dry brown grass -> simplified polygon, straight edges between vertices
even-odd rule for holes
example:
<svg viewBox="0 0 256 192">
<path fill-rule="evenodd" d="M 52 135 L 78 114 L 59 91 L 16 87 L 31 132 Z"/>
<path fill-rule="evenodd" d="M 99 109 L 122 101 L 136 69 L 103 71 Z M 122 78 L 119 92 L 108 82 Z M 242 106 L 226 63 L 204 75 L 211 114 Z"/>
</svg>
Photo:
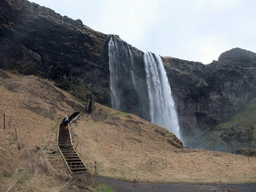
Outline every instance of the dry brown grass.
<svg viewBox="0 0 256 192">
<path fill-rule="evenodd" d="M 184 149 L 177 138 L 165 129 L 148 122 L 134 115 L 117 111 L 95 103 L 95 111 L 92 115 L 81 114 L 77 120 L 71 124 L 74 145 L 87 166 L 89 172 L 94 174 L 95 169 L 94 165 L 97 160 L 97 171 L 99 175 L 130 180 L 153 182 L 164 182 L 168 183 L 179 182 L 203 183 L 216 182 L 232 183 L 239 182 L 256 182 L 256 158 L 250 158 L 238 155 L 200 150 Z M 32 76 L 19 76 L 8 73 L 8 78 L 0 78 L 0 191 L 13 190 L 27 191 L 31 190 L 40 191 L 79 190 L 79 183 L 84 183 L 80 188 L 85 190 L 88 185 L 85 181 L 73 178 L 68 174 L 66 166 L 56 146 L 56 136 L 59 124 L 64 116 L 71 113 L 83 106 L 68 94 L 53 86 L 51 82 Z M 3 129 L 3 112 L 6 118 L 6 129 Z"/>
<path fill-rule="evenodd" d="M 5 72 L 7 74 L 6 78 L 0 78 L 0 166 L 0 191 L 13 190 L 28 191 L 31 189 L 38 191 L 57 191 L 70 181 L 71 177 L 67 170 L 66 166 L 56 146 L 56 137 L 59 124 L 64 116 L 74 112 L 77 108 L 81 107 L 81 103 L 74 101 L 74 98 L 68 94 L 53 86 L 51 82 L 40 79 L 34 76 L 20 76 Z M 51 152 L 52 162 L 49 162 L 49 151 Z M 5 114 L 5 130 L 3 123 L 3 114 Z"/>
<path fill-rule="evenodd" d="M 0 180 L 2 188 L 1 191 L 8 190 L 18 190 L 25 191 L 30 189 L 34 189 L 38 191 L 45 191 L 56 188 L 61 188 L 65 184 L 69 183 L 72 178 L 70 174 L 65 170 L 65 165 L 63 161 L 62 163 L 62 169 L 57 169 L 53 164 L 49 162 L 49 159 L 47 155 L 47 149 L 43 149 L 37 150 L 34 149 L 30 150 L 26 148 L 21 150 L 17 153 L 13 152 L 11 155 L 7 149 L 1 148 L 0 168 Z M 46 183 L 47 184 L 44 188 L 42 183 Z M 37 185 L 33 185 L 36 181 Z M 1 155 L 4 153 L 4 156 Z M 59 161 L 58 164 L 61 164 Z M 54 180 L 55 182 L 50 181 Z"/>
<path fill-rule="evenodd" d="M 94 191 L 93 189 L 96 185 L 97 187 L 97 183 L 95 183 L 95 181 L 94 177 L 90 174 L 85 175 L 87 176 L 83 175 L 74 175 L 72 178 L 65 187 L 60 190 L 65 191 L 80 191 L 78 192 L 87 191 Z"/>
<path fill-rule="evenodd" d="M 81 144 L 81 150 L 79 144 L 77 149 L 86 162 L 91 173 L 94 173 L 94 161 L 97 161 L 98 168 L 97 169 L 98 173 L 103 176 L 118 178 L 129 180 L 152 182 L 180 183 L 184 182 L 195 183 L 215 183 L 221 182 L 225 183 L 256 182 L 256 159 L 238 155 L 227 153 L 214 152 L 195 149 L 179 148 L 179 143 L 173 135 L 164 129 L 148 122 L 134 115 L 116 111 L 100 105 L 96 104 L 96 112 L 92 115 L 83 115 L 71 126 L 75 136 L 74 140 L 79 140 Z"/>
</svg>

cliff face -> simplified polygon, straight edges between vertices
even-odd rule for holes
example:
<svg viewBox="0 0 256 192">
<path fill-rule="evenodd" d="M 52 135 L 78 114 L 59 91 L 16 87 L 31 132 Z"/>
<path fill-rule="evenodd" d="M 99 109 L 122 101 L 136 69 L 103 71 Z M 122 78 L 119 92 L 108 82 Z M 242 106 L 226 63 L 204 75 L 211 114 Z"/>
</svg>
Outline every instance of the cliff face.
<svg viewBox="0 0 256 192">
<path fill-rule="evenodd" d="M 109 103 L 109 78 L 108 59 L 107 42 L 110 36 L 95 31 L 84 25 L 81 20 L 72 20 L 66 16 L 62 16 L 49 9 L 24 0 L 1 0 L 0 5 L 0 67 L 4 69 L 14 69 L 25 74 L 32 74 L 40 75 L 52 79 L 63 88 L 70 89 L 70 81 L 80 85 L 81 89 L 85 88 L 85 92 L 92 88 L 97 97 L 100 102 L 107 104 Z"/>
<path fill-rule="evenodd" d="M 110 76 L 108 59 L 108 44 L 110 36 L 93 30 L 83 24 L 81 20 L 72 20 L 66 16 L 62 16 L 49 9 L 27 1 L 28 0 L 2 0 L 0 3 L 0 68 L 17 71 L 24 74 L 32 74 L 39 75 L 54 80 L 58 86 L 67 90 L 81 99 L 86 99 L 92 96 L 99 102 L 103 104 L 110 105 Z M 256 95 L 256 66 L 255 53 L 237 48 L 235 48 L 220 55 L 219 60 L 206 65 L 196 62 L 185 61 L 180 59 L 168 57 L 162 57 L 171 86 L 173 95 L 175 100 L 181 127 L 184 133 L 193 132 L 195 127 L 199 128 L 212 127 L 219 123 L 227 115 L 236 111 L 244 105 Z M 131 52 L 133 53 L 134 61 L 139 64 L 143 64 L 143 52 L 131 46 Z M 132 101 L 133 95 L 131 90 L 126 98 L 131 100 L 128 111 L 136 114 L 137 103 Z M 121 42 L 121 38 L 116 38 Z"/>
<path fill-rule="evenodd" d="M 229 114 L 235 112 L 253 98 L 256 94 L 256 85 L 255 81 L 256 75 L 256 54 L 252 52 L 237 48 L 235 48 L 220 55 L 218 61 L 214 61 L 208 65 L 204 65 L 200 63 L 186 61 L 167 57 L 163 58 L 165 64 L 168 76 L 177 105 L 178 112 L 182 129 L 187 131 L 185 132 L 193 131 L 194 127 L 204 128 L 205 126 L 213 127 Z"/>
</svg>

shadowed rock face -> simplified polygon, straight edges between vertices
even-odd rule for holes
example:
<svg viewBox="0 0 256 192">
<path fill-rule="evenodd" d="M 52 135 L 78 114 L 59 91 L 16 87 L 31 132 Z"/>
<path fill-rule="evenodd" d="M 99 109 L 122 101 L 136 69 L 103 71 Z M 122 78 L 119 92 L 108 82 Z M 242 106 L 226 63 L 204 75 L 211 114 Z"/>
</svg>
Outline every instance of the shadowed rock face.
<svg viewBox="0 0 256 192">
<path fill-rule="evenodd" d="M 256 86 L 255 80 L 256 76 L 256 54 L 239 48 L 235 48 L 220 55 L 218 61 L 214 61 L 208 65 L 204 65 L 200 63 L 186 61 L 174 58 L 166 57 L 163 58 L 176 103 L 182 129 L 187 132 L 192 131 L 194 127 L 203 128 L 207 126 L 215 126 L 218 122 L 229 114 L 235 112 L 255 96 Z"/>
<path fill-rule="evenodd" d="M 72 20 L 66 16 L 62 16 L 49 9 L 24 0 L 16 0 L 12 1 L 4 0 L 0 2 L 0 66 L 2 69 L 15 69 L 22 73 L 29 74 L 34 74 L 41 75 L 54 80 L 55 82 L 77 80 L 94 88 L 99 94 L 108 95 L 103 98 L 101 102 L 107 104 L 109 96 L 109 77 L 107 44 L 109 36 L 93 30 L 84 25 L 81 20 Z"/>
<path fill-rule="evenodd" d="M 91 90 L 97 101 L 103 104 L 110 105 L 110 87 L 109 83 L 110 77 L 108 58 L 108 43 L 110 36 L 93 30 L 83 24 L 81 20 L 72 20 L 66 16 L 62 16 L 56 13 L 52 10 L 24 0 L 2 0 L 0 3 L 0 68 L 7 69 L 16 70 L 24 74 L 33 74 L 42 76 L 53 80 L 63 88 L 68 89 L 75 95 L 81 97 L 87 97 L 87 92 Z M 207 126 L 214 126 L 223 118 L 229 114 L 236 111 L 256 95 L 255 89 L 256 85 L 256 57 L 254 53 L 241 49 L 235 48 L 220 55 L 218 61 L 214 61 L 208 65 L 196 62 L 192 62 L 170 57 L 162 57 L 167 73 L 178 112 L 181 128 L 185 132 L 193 131 L 195 127 L 204 128 Z M 143 52 L 133 47 L 131 47 L 135 62 L 143 63 Z M 132 112 L 136 111 L 136 102 L 131 102 L 126 112 Z M 79 83 L 80 87 L 71 88 Z M 134 97 L 130 93 L 128 100 Z"/>
</svg>

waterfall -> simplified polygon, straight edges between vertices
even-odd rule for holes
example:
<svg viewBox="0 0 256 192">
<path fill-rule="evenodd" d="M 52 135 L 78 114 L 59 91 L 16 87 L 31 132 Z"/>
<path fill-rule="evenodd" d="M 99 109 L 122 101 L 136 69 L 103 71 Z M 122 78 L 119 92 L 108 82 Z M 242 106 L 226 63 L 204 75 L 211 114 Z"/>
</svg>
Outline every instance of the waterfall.
<svg viewBox="0 0 256 192">
<path fill-rule="evenodd" d="M 155 55 L 149 52 L 144 54 L 145 69 L 147 74 L 147 80 L 149 99 L 150 110 L 150 114 L 151 122 L 165 128 L 176 135 L 180 139 L 180 132 L 177 114 L 175 108 L 174 101 L 172 97 L 171 89 L 169 83 L 163 63 L 160 57 Z"/>
<path fill-rule="evenodd" d="M 145 80 L 146 74 L 144 68 L 144 64 L 143 60 L 135 62 L 133 54 L 129 45 L 125 42 L 117 39 L 116 37 L 112 36 L 110 39 L 108 46 L 109 50 L 108 52 L 109 60 L 110 80 L 111 98 L 111 104 L 114 109 L 135 114 L 145 119 L 149 120 L 149 108 L 147 104 L 148 102 L 148 94 L 145 88 L 147 85 Z"/>
<path fill-rule="evenodd" d="M 109 42 L 109 53 L 108 51 L 109 57 L 110 81 L 111 97 L 111 104 L 112 108 L 113 108 L 120 111 L 125 111 L 125 108 L 124 108 L 122 103 L 121 102 L 122 99 L 121 94 L 121 88 L 119 85 L 121 80 L 124 75 L 128 70 L 128 66 L 126 64 L 134 63 L 133 62 L 131 56 L 129 55 L 130 51 L 129 47 L 128 46 L 124 47 L 124 45 L 120 46 L 119 46 L 117 40 L 116 42 L 112 36 Z"/>
<path fill-rule="evenodd" d="M 151 53 L 145 53 L 143 59 L 143 54 L 141 51 L 141 60 L 135 60 L 133 53 L 129 45 L 125 42 L 113 36 L 110 39 L 108 46 L 109 50 L 108 54 L 109 58 L 110 82 L 111 96 L 111 102 L 112 108 L 122 111 L 132 113 L 137 115 L 156 124 L 165 128 L 180 138 L 178 120 L 174 105 L 174 101 L 171 94 L 171 90 L 161 58 Z M 139 52 L 135 53 L 139 55 Z"/>
</svg>

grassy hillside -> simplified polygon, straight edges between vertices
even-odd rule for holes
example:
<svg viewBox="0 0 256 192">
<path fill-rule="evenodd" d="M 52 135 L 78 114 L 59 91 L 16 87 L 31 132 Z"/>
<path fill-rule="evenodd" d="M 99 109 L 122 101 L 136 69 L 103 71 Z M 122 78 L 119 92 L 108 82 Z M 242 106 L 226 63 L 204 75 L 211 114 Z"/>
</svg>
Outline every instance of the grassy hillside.
<svg viewBox="0 0 256 192">
<path fill-rule="evenodd" d="M 232 151 L 233 152 L 244 148 L 248 148 L 252 150 L 256 150 L 256 98 L 254 98 L 241 109 L 237 113 L 231 114 L 228 118 L 224 119 L 221 123 L 202 134 L 209 143 L 210 147 L 214 150 Z"/>
<path fill-rule="evenodd" d="M 90 172 L 94 175 L 94 163 L 97 162 L 97 171 L 98 175 L 123 179 L 132 181 L 163 182 L 169 183 L 178 182 L 190 182 L 194 183 L 203 182 L 256 182 L 256 161 L 255 157 L 248 159 L 247 157 L 233 154 L 190 149 L 184 148 L 175 135 L 162 128 L 131 114 L 120 112 L 96 103 L 93 114 L 82 113 L 70 126 L 72 134 L 73 142 Z M 16 75 L 0 70 L 0 187 L 0 191 L 70 191 L 79 189 L 79 178 L 73 178 L 68 174 L 67 169 L 57 149 L 56 136 L 59 124 L 64 116 L 75 111 L 83 111 L 85 104 L 80 102 L 64 91 L 54 86 L 52 82 L 33 76 L 26 76 Z M 86 183 L 81 189 L 86 190 L 88 187 Z M 3 119 L 5 113 L 5 130 Z"/>
<path fill-rule="evenodd" d="M 34 76 L 22 76 L 16 75 L 0 70 L 0 160 L 0 191 L 10 190 L 25 191 L 58 191 L 67 185 L 71 181 L 71 177 L 68 173 L 64 163 L 57 149 L 56 140 L 57 128 L 64 115 L 82 108 L 82 104 L 76 101 L 69 95 L 57 88 L 50 82 L 38 78 Z M 4 114 L 5 116 L 5 130 L 4 127 Z"/>
<path fill-rule="evenodd" d="M 241 109 L 221 121 L 217 126 L 208 128 L 204 131 L 200 130 L 199 131 L 185 137 L 185 143 L 195 148 L 202 148 L 210 150 L 224 151 L 229 152 L 235 152 L 239 151 L 240 153 L 247 154 L 251 152 L 256 150 L 256 98 L 254 98 L 243 107 Z"/>
</svg>

